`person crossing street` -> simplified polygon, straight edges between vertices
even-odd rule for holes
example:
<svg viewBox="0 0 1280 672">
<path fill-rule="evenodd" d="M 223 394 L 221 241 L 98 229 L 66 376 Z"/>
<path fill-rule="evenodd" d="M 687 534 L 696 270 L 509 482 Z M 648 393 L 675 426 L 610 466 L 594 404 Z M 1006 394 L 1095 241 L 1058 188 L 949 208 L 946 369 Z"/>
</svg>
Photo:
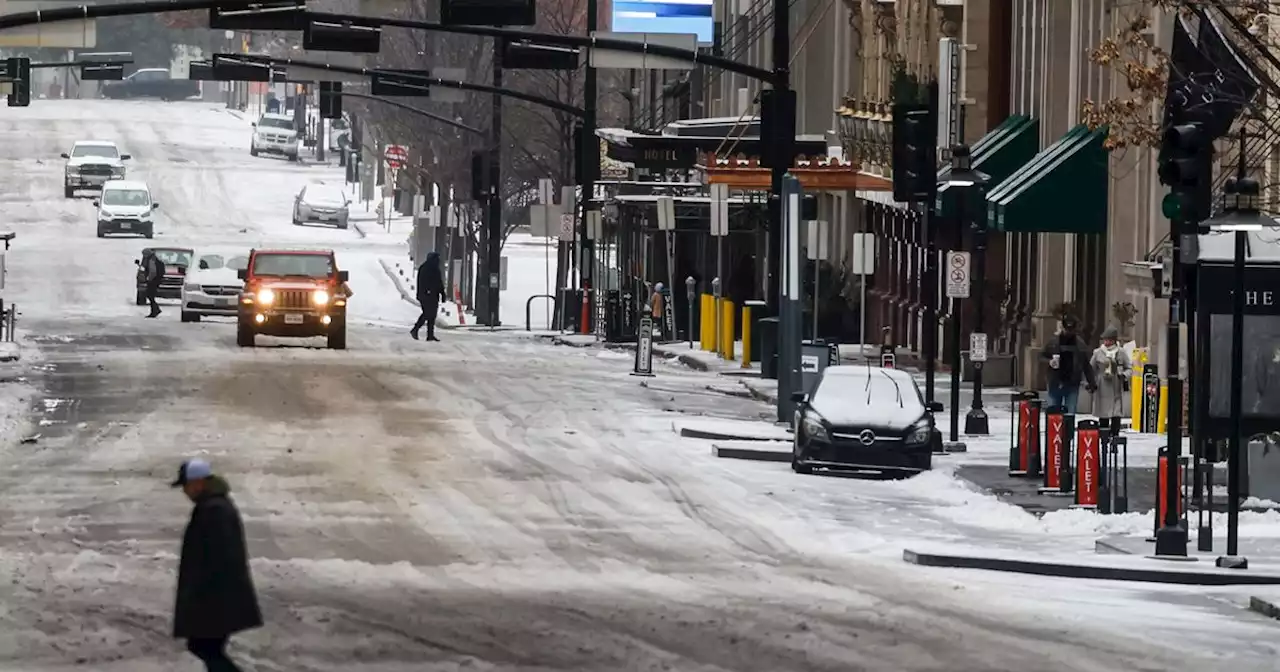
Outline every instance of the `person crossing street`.
<svg viewBox="0 0 1280 672">
<path fill-rule="evenodd" d="M 165 265 L 155 253 L 153 249 L 148 248 L 143 251 L 141 265 L 144 272 L 146 297 L 150 305 L 150 314 L 146 317 L 154 318 L 160 315 L 161 311 L 157 302 L 157 296 L 165 271 Z"/>
<path fill-rule="evenodd" d="M 238 632 L 261 627 L 263 621 L 250 571 L 244 530 L 239 512 L 229 496 L 230 487 L 224 479 L 214 474 L 208 462 L 193 458 L 182 464 L 171 487 L 180 488 L 195 505 L 182 540 L 174 618 L 174 637 L 187 640 L 187 649 L 205 664 L 207 672 L 240 672 L 225 650 L 229 637 Z"/>
<path fill-rule="evenodd" d="M 416 297 L 421 309 L 421 313 L 410 333 L 414 339 L 418 341 L 421 328 L 425 325 L 427 329 L 427 341 L 440 341 L 435 335 L 435 320 L 441 301 L 447 300 L 441 266 L 440 257 L 437 252 L 430 252 L 418 270 L 416 284 Z"/>
</svg>

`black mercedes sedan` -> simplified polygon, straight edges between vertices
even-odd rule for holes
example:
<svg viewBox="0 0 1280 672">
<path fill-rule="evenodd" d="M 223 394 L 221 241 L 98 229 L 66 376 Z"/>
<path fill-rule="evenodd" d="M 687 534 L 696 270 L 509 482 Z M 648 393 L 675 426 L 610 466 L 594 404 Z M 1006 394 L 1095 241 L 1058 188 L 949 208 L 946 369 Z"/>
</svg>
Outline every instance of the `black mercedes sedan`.
<svg viewBox="0 0 1280 672">
<path fill-rule="evenodd" d="M 943 410 L 939 402 L 926 404 L 919 389 L 909 374 L 901 370 L 859 365 L 841 365 L 825 368 L 811 396 L 800 392 L 793 397 L 796 402 L 792 467 L 797 473 L 810 473 L 815 469 L 870 471 L 907 476 L 931 469 L 933 437 L 935 430 L 933 413 Z"/>
</svg>

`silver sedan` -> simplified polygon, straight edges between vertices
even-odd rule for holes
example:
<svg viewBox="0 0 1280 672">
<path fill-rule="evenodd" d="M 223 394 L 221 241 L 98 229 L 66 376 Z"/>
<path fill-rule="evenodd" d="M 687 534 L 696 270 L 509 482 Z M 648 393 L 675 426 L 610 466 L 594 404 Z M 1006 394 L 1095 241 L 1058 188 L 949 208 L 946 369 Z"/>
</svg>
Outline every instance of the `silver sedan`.
<svg viewBox="0 0 1280 672">
<path fill-rule="evenodd" d="M 313 222 L 333 224 L 340 229 L 348 229 L 349 207 L 350 201 L 339 187 L 327 184 L 312 184 L 306 186 L 296 195 L 292 218 L 293 224 L 298 225 Z"/>
</svg>

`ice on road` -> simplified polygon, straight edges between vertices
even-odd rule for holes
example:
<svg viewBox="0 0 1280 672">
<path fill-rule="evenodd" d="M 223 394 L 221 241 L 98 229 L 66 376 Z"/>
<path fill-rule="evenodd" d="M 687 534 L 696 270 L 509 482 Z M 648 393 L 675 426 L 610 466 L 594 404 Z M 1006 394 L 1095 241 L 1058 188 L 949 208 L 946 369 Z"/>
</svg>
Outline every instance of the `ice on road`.
<svg viewBox="0 0 1280 672">
<path fill-rule="evenodd" d="M 290 224 L 292 196 L 308 181 L 341 179 L 335 168 L 248 157 L 248 122 L 213 105 L 44 100 L 0 114 L 0 204 L 15 238 L 4 296 L 23 311 L 24 369 L 0 377 L 10 427 L 0 452 L 0 620 L 0 670 L 145 672 L 197 668 L 169 633 L 178 544 L 190 505 L 167 486 L 180 460 L 199 454 L 226 475 L 242 510 L 267 627 L 233 638 L 232 652 L 248 670 L 585 670 L 778 671 L 1274 670 L 1271 623 L 1244 615 L 1236 592 L 1084 583 L 915 568 L 900 562 L 902 547 L 915 541 L 964 540 L 1009 548 L 1051 549 L 1056 540 L 1031 524 L 993 528 L 955 513 L 999 504 L 960 485 L 944 471 L 890 483 L 796 476 L 784 465 L 716 461 L 707 442 L 679 438 L 671 429 L 681 410 L 732 419 L 758 415 L 756 403 L 711 394 L 691 374 L 663 368 L 650 388 L 628 376 L 629 362 L 585 350 L 549 347 L 505 334 L 442 332 L 442 343 L 415 342 L 405 333 L 417 310 L 403 301 L 377 260 L 400 249 L 353 232 Z M 172 304 L 154 321 L 133 304 L 133 262 L 147 240 L 94 238 L 91 199 L 63 199 L 59 153 L 84 138 L 117 140 L 133 157 L 130 176 L 148 181 L 161 204 L 156 244 L 238 247 L 289 245 L 333 248 L 353 280 L 349 351 L 328 351 L 317 342 L 262 338 L 262 348 L 239 349 L 227 319 L 182 325 Z"/>
</svg>

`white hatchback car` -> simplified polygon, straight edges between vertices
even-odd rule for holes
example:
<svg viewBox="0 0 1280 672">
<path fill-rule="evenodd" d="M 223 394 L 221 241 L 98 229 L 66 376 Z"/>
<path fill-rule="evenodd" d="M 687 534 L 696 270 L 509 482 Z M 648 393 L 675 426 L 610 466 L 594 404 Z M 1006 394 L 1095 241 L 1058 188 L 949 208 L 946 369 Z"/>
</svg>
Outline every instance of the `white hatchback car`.
<svg viewBox="0 0 1280 672">
<path fill-rule="evenodd" d="M 225 253 L 209 251 L 196 251 L 195 261 L 187 270 L 181 296 L 181 322 L 199 322 L 202 316 L 218 316 L 237 317 L 238 301 L 244 282 L 238 278 L 239 271 L 247 268 L 249 255 L 242 253 Z"/>
</svg>

